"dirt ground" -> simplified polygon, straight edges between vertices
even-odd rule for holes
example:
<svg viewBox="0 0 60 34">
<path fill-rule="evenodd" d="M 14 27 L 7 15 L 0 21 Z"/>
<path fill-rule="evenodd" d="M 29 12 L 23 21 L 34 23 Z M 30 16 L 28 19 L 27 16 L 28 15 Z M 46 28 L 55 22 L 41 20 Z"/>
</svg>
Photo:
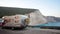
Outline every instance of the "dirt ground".
<svg viewBox="0 0 60 34">
<path fill-rule="evenodd" d="M 1 29 L 0 27 L 0 34 L 60 34 L 60 30 L 50 29 L 46 29 L 34 28 L 27 28 L 23 30 L 18 30 L 6 29 Z"/>
</svg>

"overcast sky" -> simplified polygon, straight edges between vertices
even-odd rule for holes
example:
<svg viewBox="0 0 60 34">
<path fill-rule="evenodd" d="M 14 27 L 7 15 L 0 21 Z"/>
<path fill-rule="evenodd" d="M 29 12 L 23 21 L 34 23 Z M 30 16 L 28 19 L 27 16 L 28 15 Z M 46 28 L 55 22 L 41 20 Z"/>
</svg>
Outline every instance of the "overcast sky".
<svg viewBox="0 0 60 34">
<path fill-rule="evenodd" d="M 42 14 L 46 16 L 53 16 L 60 17 L 60 0 L 0 0 L 0 6 L 4 6 L 11 7 L 15 7 L 28 8 L 32 8 L 39 9 Z"/>
</svg>

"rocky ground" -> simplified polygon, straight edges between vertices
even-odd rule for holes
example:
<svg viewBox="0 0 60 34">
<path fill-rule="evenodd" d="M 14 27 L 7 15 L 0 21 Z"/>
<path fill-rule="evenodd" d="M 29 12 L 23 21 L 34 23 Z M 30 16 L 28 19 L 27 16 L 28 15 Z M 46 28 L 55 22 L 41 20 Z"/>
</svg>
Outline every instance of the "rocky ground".
<svg viewBox="0 0 60 34">
<path fill-rule="evenodd" d="M 0 34 L 60 34 L 60 30 L 50 29 L 46 29 L 34 28 L 27 28 L 23 30 L 18 30 L 6 29 L 1 29 L 0 27 Z"/>
</svg>

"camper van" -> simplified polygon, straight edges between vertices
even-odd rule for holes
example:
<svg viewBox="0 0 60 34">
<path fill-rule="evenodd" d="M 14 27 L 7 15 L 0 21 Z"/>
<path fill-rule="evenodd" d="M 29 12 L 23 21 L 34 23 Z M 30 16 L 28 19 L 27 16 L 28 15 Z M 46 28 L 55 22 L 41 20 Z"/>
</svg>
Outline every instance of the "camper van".
<svg viewBox="0 0 60 34">
<path fill-rule="evenodd" d="M 4 26 L 3 24 L 2 28 L 7 28 L 8 27 L 13 29 L 18 28 L 22 29 L 26 27 L 28 25 L 29 21 L 29 20 L 28 16 L 22 15 L 14 15 L 10 16 L 3 16 L 2 19 L 4 19 Z"/>
</svg>

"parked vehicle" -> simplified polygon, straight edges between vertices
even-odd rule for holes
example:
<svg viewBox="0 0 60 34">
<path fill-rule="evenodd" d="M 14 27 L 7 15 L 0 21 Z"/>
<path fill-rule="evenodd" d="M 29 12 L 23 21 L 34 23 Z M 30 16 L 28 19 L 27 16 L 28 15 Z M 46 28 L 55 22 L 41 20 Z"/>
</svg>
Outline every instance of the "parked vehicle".
<svg viewBox="0 0 60 34">
<path fill-rule="evenodd" d="M 8 27 L 13 29 L 18 28 L 23 29 L 28 25 L 29 21 L 29 20 L 28 16 L 22 15 L 15 15 L 11 16 L 3 16 L 2 19 L 4 19 L 4 26 L 3 24 L 2 28 Z"/>
<path fill-rule="evenodd" d="M 0 19 L 0 26 L 1 28 L 2 24 L 4 21 L 1 17 Z"/>
</svg>

